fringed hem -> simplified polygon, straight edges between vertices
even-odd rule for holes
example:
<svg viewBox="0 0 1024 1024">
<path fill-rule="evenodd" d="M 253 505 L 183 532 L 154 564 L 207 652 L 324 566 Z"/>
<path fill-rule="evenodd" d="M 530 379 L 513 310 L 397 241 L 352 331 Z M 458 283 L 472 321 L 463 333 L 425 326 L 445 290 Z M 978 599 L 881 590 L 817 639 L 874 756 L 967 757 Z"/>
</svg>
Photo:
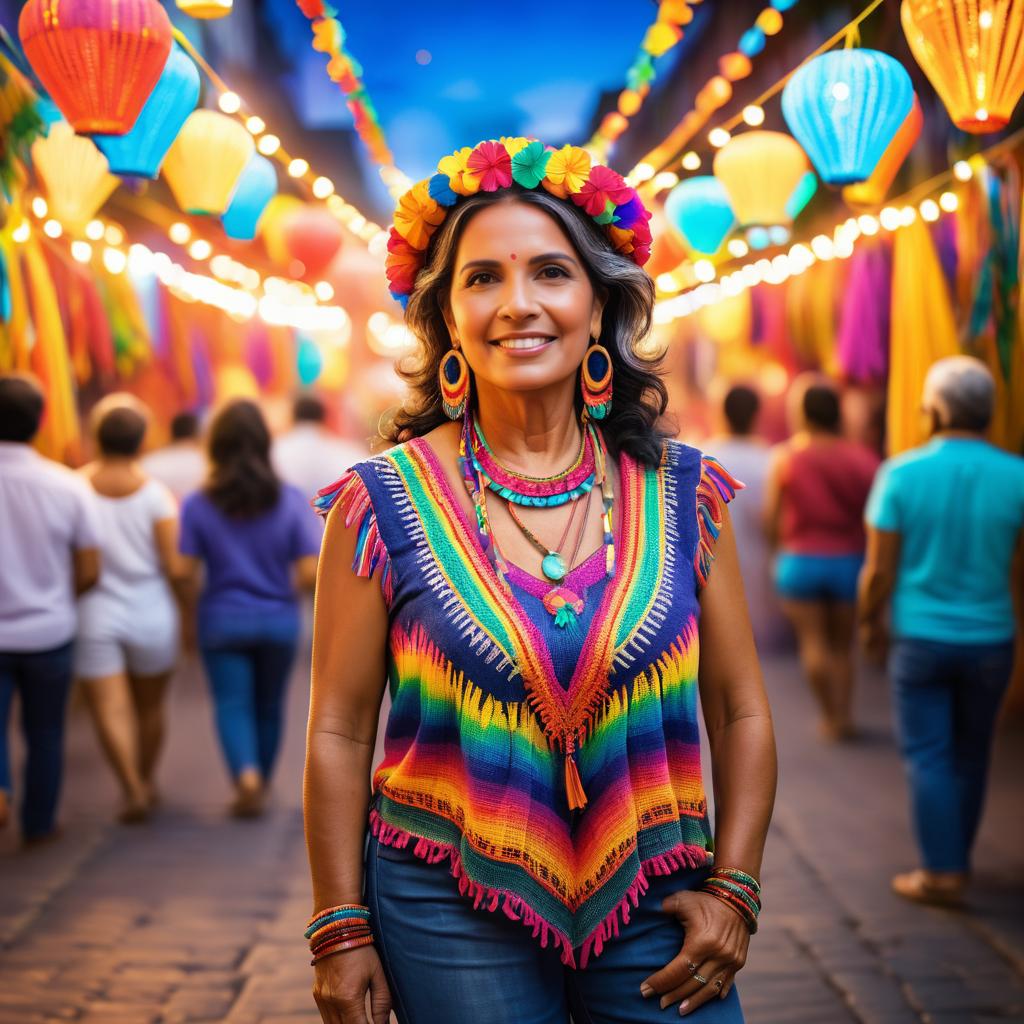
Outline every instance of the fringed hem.
<svg viewBox="0 0 1024 1024">
<path fill-rule="evenodd" d="M 540 940 L 540 948 L 547 948 L 549 939 L 560 954 L 562 964 L 573 969 L 585 969 L 590 958 L 600 956 L 606 942 L 619 936 L 620 928 L 629 924 L 631 909 L 638 907 L 640 897 L 649 889 L 648 877 L 669 875 L 678 871 L 708 866 L 708 854 L 703 848 L 682 843 L 672 850 L 641 862 L 640 871 L 622 899 L 583 942 L 578 966 L 572 944 L 568 936 L 541 917 L 519 897 L 509 891 L 490 888 L 472 880 L 465 871 L 459 851 L 451 844 L 437 843 L 386 823 L 375 808 L 370 813 L 371 832 L 382 845 L 405 850 L 414 840 L 413 854 L 431 865 L 449 859 L 450 874 L 457 880 L 460 894 L 473 900 L 473 908 L 494 912 L 500 908 L 508 918 L 532 929 L 532 937 Z"/>
<path fill-rule="evenodd" d="M 743 489 L 745 485 L 731 476 L 717 460 L 710 456 L 703 454 L 700 479 L 696 492 L 696 507 L 698 527 L 698 538 L 694 561 L 694 567 L 700 586 L 706 586 L 714 558 L 714 545 L 721 531 L 724 520 L 724 506 L 734 498 L 737 491 Z"/>
<path fill-rule="evenodd" d="M 312 504 L 318 514 L 325 518 L 335 505 L 340 505 L 344 511 L 346 529 L 358 521 L 358 531 L 352 567 L 356 575 L 371 579 L 377 567 L 381 567 L 381 585 L 386 603 L 390 606 L 393 595 L 393 586 L 390 557 L 379 531 L 370 496 L 365 484 L 355 469 L 350 469 L 336 481 L 321 489 L 313 499 Z"/>
</svg>

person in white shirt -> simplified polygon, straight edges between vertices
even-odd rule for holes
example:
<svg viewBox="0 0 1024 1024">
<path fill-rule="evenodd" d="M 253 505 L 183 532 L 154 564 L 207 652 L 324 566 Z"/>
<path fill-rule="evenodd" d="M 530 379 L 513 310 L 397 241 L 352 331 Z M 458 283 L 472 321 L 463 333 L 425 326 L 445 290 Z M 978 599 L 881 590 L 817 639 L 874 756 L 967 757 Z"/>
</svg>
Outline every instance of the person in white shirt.
<svg viewBox="0 0 1024 1024">
<path fill-rule="evenodd" d="M 55 821 L 62 779 L 65 712 L 72 681 L 72 644 L 77 622 L 75 597 L 93 588 L 100 576 L 99 530 L 94 499 L 88 486 L 75 473 L 41 456 L 29 446 L 42 421 L 45 399 L 39 382 L 25 374 L 0 375 L 0 641 L 0 826 L 8 821 L 12 784 L 7 743 L 9 713 L 14 694 L 18 693 L 27 755 L 19 815 L 24 843 L 31 845 L 57 836 Z"/>
<path fill-rule="evenodd" d="M 154 775 L 164 732 L 164 695 L 179 654 L 179 610 L 170 582 L 175 570 L 178 532 L 178 505 L 168 487 L 147 475 L 137 458 L 150 420 L 147 408 L 131 395 L 113 394 L 101 401 L 92 412 L 91 423 L 99 458 L 80 471 L 96 493 L 101 525 L 101 547 L 104 569 L 99 585 L 79 601 L 79 628 L 74 655 L 76 676 L 81 680 L 101 745 L 122 787 L 124 802 L 119 819 L 126 824 L 146 820 L 154 799 Z"/>
<path fill-rule="evenodd" d="M 181 412 L 173 417 L 170 425 L 171 443 L 144 456 L 142 460 L 142 468 L 147 475 L 161 482 L 171 491 L 179 505 L 185 496 L 202 486 L 207 470 L 207 460 L 201 444 L 198 416 L 192 412 Z"/>
<path fill-rule="evenodd" d="M 334 473 L 341 472 L 367 457 L 368 447 L 341 438 L 325 425 L 326 411 L 323 401 L 311 394 L 301 394 L 296 398 L 293 408 L 293 427 L 275 440 L 272 449 L 272 462 L 276 471 L 281 478 L 299 488 L 310 500 Z"/>
</svg>

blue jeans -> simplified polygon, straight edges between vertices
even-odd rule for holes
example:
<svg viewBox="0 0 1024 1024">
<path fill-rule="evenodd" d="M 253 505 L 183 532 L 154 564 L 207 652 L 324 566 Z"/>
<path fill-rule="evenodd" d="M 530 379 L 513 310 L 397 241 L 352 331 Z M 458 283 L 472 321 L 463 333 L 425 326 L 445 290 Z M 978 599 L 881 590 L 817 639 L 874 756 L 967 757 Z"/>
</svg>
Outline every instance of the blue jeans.
<svg viewBox="0 0 1024 1024">
<path fill-rule="evenodd" d="M 200 625 L 199 645 L 215 704 L 215 721 L 223 753 L 233 779 L 246 770 L 257 769 L 265 781 L 270 778 L 279 748 L 283 725 L 285 692 L 296 651 L 298 636 L 298 612 L 294 611 L 272 616 L 245 613 L 217 614 Z"/>
<path fill-rule="evenodd" d="M 63 746 L 66 708 L 72 681 L 72 643 L 54 649 L 37 652 L 0 652 L 0 789 L 11 792 L 11 779 L 7 741 L 10 707 L 15 690 L 19 693 L 21 705 L 21 723 L 27 749 L 24 790 L 20 811 L 20 819 L 24 837 L 28 839 L 41 837 L 53 831 L 63 772 Z"/>
<path fill-rule="evenodd" d="M 942 872 L 963 872 L 969 869 L 970 853 L 981 817 L 995 719 L 1011 675 L 1013 660 L 1013 642 L 990 644 L 960 644 L 905 638 L 895 641 L 889 657 L 889 671 L 895 695 L 896 724 L 911 791 L 913 823 L 926 869 Z"/>
<path fill-rule="evenodd" d="M 371 912 L 376 945 L 386 974 L 399 1024 L 568 1024 L 571 1013 L 574 1024 L 641 1024 L 679 1020 L 677 1003 L 661 1009 L 658 996 L 643 998 L 640 983 L 679 954 L 685 934 L 676 918 L 660 910 L 661 900 L 671 892 L 700 886 L 708 872 L 699 870 L 654 878 L 626 925 L 582 971 L 564 967 L 556 949 L 540 947 L 530 930 L 502 913 L 473 908 L 472 901 L 461 895 L 446 861 L 432 865 L 414 856 L 411 845 L 404 850 L 383 846 L 371 835 L 368 840 L 365 870 L 366 900 Z M 715 998 L 687 1017 L 703 1024 L 742 1024 L 743 1017 L 735 986 L 724 1000 Z"/>
</svg>

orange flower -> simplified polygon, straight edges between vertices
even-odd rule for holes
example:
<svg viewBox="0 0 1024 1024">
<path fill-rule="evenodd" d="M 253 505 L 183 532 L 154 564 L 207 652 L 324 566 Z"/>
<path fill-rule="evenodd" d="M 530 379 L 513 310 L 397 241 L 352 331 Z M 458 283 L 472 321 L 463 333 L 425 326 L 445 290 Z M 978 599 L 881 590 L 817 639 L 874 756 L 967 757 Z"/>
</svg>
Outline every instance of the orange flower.
<svg viewBox="0 0 1024 1024">
<path fill-rule="evenodd" d="M 589 153 L 581 148 L 567 145 L 553 153 L 547 165 L 545 178 L 541 182 L 547 190 L 560 198 L 566 198 L 571 194 L 576 194 L 587 180 L 591 169 L 591 159 Z"/>
<path fill-rule="evenodd" d="M 448 176 L 450 180 L 450 187 L 453 192 L 465 196 L 475 194 L 480 188 L 480 176 L 468 168 L 468 161 L 473 149 L 469 147 L 464 147 L 439 161 L 438 172 Z"/>
<path fill-rule="evenodd" d="M 429 194 L 429 181 L 425 180 L 418 183 L 401 197 L 394 216 L 394 228 L 414 249 L 422 251 L 426 248 L 433 233 L 445 218 L 446 212 Z"/>
</svg>

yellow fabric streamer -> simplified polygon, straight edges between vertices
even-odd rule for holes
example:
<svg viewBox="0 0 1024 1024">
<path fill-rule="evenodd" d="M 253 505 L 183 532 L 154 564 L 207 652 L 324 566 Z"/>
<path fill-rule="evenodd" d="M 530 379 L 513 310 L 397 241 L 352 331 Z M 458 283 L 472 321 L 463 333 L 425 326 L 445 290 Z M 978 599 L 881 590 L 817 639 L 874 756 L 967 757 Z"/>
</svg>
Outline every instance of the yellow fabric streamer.
<svg viewBox="0 0 1024 1024">
<path fill-rule="evenodd" d="M 837 261 L 818 262 L 807 272 L 791 278 L 787 284 L 786 301 L 787 324 L 791 342 L 801 364 L 810 368 L 817 368 L 832 377 L 838 374 L 836 318 L 836 278 L 840 268 Z"/>
<path fill-rule="evenodd" d="M 42 427 L 34 444 L 45 455 L 59 461 L 74 461 L 78 455 L 80 435 L 67 342 L 59 308 L 58 299 L 41 246 L 36 237 L 30 237 L 23 246 L 25 272 L 35 328 L 35 342 L 31 354 L 31 370 L 42 380 L 46 395 L 46 409 Z"/>
<path fill-rule="evenodd" d="M 894 455 L 923 443 L 927 438 L 927 425 L 920 411 L 923 384 L 929 368 L 936 360 L 959 353 L 956 324 L 951 299 L 927 225 L 920 218 L 894 234 L 894 243 L 891 306 L 890 369 L 888 388 L 888 452 Z"/>
<path fill-rule="evenodd" d="M 30 349 L 27 331 L 29 324 L 27 303 L 20 259 L 20 247 L 11 239 L 10 230 L 0 232 L 0 247 L 3 253 L 11 304 L 10 316 L 6 323 L 0 323 L 0 370 L 7 372 L 14 371 L 24 372 L 30 369 L 29 357 Z"/>
</svg>

